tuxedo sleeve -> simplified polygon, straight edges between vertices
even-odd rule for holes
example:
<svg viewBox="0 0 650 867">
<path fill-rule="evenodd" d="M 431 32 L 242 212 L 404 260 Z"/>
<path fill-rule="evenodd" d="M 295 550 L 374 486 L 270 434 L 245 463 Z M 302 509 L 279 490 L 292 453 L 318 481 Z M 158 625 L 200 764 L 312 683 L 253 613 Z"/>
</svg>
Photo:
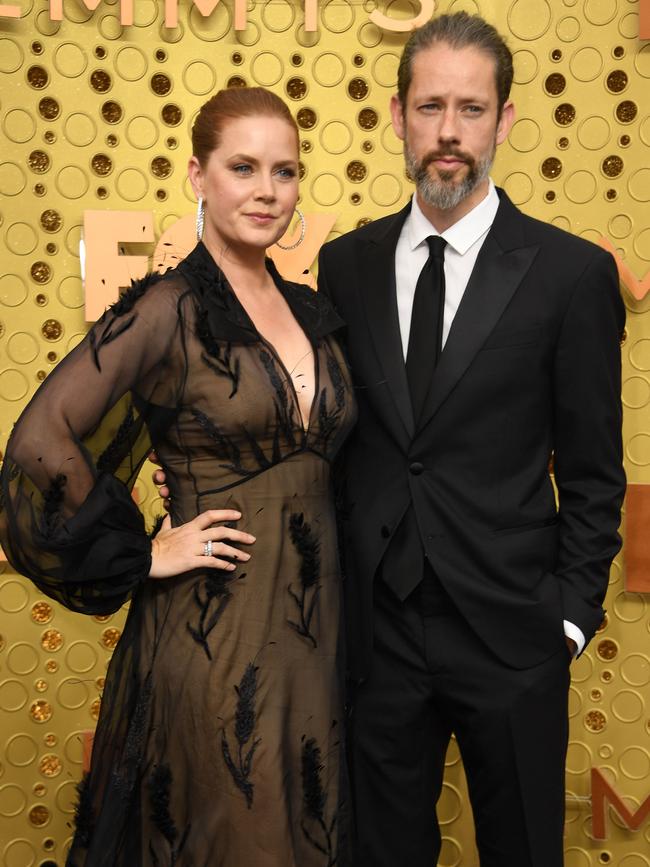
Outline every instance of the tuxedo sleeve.
<svg viewBox="0 0 650 867">
<path fill-rule="evenodd" d="M 619 523 L 625 488 L 625 478 L 622 462 L 622 430 L 620 337 L 624 326 L 625 316 L 615 263 L 609 254 L 598 251 L 588 264 L 577 283 L 565 312 L 556 351 L 554 373 L 554 468 L 559 497 L 559 550 L 556 571 L 561 587 L 564 618 L 579 627 L 588 642 L 602 621 L 604 600 L 611 563 L 620 548 Z"/>
</svg>

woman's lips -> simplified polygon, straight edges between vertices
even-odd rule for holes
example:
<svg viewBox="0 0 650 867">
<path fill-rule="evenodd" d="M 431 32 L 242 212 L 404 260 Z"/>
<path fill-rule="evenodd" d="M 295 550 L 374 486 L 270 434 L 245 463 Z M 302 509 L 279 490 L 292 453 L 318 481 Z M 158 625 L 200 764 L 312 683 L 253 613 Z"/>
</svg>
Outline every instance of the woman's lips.
<svg viewBox="0 0 650 867">
<path fill-rule="evenodd" d="M 261 224 L 266 224 L 271 222 L 275 220 L 275 216 L 271 214 L 265 213 L 258 213 L 253 212 L 245 215 L 254 222 Z"/>
</svg>

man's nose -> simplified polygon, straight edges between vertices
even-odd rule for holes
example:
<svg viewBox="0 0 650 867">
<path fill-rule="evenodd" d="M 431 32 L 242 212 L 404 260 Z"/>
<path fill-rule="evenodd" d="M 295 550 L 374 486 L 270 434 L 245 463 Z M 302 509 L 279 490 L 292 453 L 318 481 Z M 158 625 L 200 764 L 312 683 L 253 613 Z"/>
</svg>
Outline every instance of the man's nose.
<svg viewBox="0 0 650 867">
<path fill-rule="evenodd" d="M 458 142 L 460 138 L 459 131 L 458 118 L 456 112 L 450 108 L 446 108 L 441 117 L 441 122 L 438 133 L 440 141 L 451 141 Z"/>
</svg>

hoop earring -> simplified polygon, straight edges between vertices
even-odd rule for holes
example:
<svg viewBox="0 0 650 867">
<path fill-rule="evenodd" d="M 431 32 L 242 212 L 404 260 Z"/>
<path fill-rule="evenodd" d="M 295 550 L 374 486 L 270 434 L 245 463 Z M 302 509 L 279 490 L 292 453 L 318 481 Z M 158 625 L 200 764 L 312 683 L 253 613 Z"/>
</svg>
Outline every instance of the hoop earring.
<svg viewBox="0 0 650 867">
<path fill-rule="evenodd" d="M 198 201 L 196 219 L 196 235 L 197 241 L 201 241 L 202 239 L 204 228 L 205 214 L 204 201 L 202 197 L 198 197 Z"/>
<path fill-rule="evenodd" d="M 299 217 L 301 222 L 301 226 L 300 235 L 297 241 L 289 245 L 283 245 L 276 241 L 276 244 L 280 249 L 288 251 L 297 248 L 304 240 L 306 232 L 306 221 L 303 213 L 298 208 L 294 208 Z"/>
</svg>

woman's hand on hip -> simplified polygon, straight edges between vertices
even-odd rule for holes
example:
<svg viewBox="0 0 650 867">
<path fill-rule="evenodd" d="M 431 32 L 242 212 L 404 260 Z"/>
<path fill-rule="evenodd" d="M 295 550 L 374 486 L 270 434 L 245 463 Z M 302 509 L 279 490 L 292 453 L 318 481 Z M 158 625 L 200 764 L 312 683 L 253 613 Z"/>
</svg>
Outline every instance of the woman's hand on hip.
<svg viewBox="0 0 650 867">
<path fill-rule="evenodd" d="M 166 517 L 159 532 L 152 541 L 152 559 L 149 577 L 156 579 L 168 578 L 198 568 L 221 569 L 233 571 L 238 563 L 230 561 L 247 562 L 251 555 L 238 549 L 235 544 L 252 545 L 255 541 L 255 537 L 248 533 L 226 526 L 225 522 L 233 522 L 241 519 L 241 513 L 235 510 L 224 509 L 222 510 L 208 510 L 185 524 L 172 528 L 169 516 Z"/>
</svg>

